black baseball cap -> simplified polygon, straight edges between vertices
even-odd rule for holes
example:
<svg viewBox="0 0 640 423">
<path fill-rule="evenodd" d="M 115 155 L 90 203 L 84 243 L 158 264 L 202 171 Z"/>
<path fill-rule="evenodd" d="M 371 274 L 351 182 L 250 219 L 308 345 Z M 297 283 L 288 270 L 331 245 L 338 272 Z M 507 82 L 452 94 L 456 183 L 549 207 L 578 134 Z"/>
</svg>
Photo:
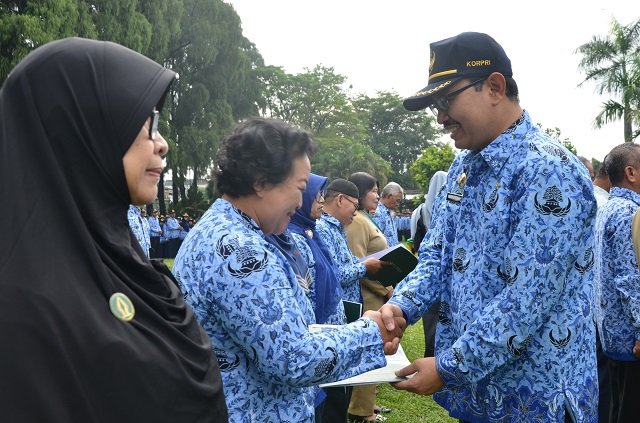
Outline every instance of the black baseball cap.
<svg viewBox="0 0 640 423">
<path fill-rule="evenodd" d="M 430 56 L 428 85 L 404 100 L 403 104 L 406 109 L 412 111 L 422 110 L 432 104 L 432 97 L 439 91 L 464 78 L 488 76 L 494 72 L 498 72 L 509 77 L 513 75 L 511 63 L 504 50 L 493 38 L 486 34 L 475 32 L 465 32 L 458 35 L 439 41 L 430 44 Z"/>
</svg>

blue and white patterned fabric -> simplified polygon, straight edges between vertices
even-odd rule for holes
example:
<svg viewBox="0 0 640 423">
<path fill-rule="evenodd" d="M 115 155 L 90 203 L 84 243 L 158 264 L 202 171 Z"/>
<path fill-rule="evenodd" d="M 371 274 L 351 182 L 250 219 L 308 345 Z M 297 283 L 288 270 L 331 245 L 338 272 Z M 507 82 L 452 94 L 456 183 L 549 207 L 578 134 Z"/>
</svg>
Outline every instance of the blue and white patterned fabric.
<svg viewBox="0 0 640 423">
<path fill-rule="evenodd" d="M 313 308 L 316 300 L 315 285 L 317 269 L 316 262 L 313 256 L 311 249 L 304 238 L 304 237 L 296 233 L 291 233 L 291 236 L 299 250 L 301 255 L 305 260 L 309 269 L 312 282 L 309 289 L 306 293 Z M 343 302 L 339 300 L 336 310 L 326 320 L 325 324 L 336 325 L 342 325 L 346 323 L 346 317 Z M 341 290 L 337 295 L 342 294 Z"/>
<path fill-rule="evenodd" d="M 158 217 L 150 216 L 148 219 L 149 226 L 150 232 L 150 237 L 159 237 L 161 233 L 161 230 Z"/>
<path fill-rule="evenodd" d="M 584 165 L 571 153 L 536 127 L 525 112 L 517 122 L 481 151 L 465 151 L 457 156 L 449 171 L 445 190 L 440 193 L 439 206 L 434 212 L 432 226 L 421 245 L 419 265 L 397 288 L 389 302 L 401 307 L 414 324 L 434 301 L 441 300 L 436 339 L 436 367 L 446 386 L 433 396 L 453 417 L 474 422 L 564 422 L 566 406 L 576 423 L 597 422 L 598 384 L 595 350 L 595 330 L 591 301 L 593 293 L 593 233 L 596 205 L 591 181 Z"/>
<path fill-rule="evenodd" d="M 601 208 L 608 200 L 609 196 L 609 192 L 602 188 L 598 186 L 594 185 L 594 194 L 597 202 L 598 208 Z"/>
<path fill-rule="evenodd" d="M 316 228 L 322 237 L 325 243 L 329 249 L 337 267 L 337 277 L 343 289 L 343 300 L 354 302 L 363 303 L 359 280 L 365 275 L 366 269 L 363 263 L 359 261 L 359 258 L 353 255 L 350 250 L 347 243 L 346 236 L 339 221 L 334 217 L 327 213 L 323 213 L 321 217 L 318 221 Z"/>
<path fill-rule="evenodd" d="M 128 211 L 128 219 L 129 225 L 132 231 L 139 243 L 146 256 L 149 257 L 150 243 L 150 238 L 149 227 L 148 223 L 145 218 L 141 217 L 141 213 L 139 208 L 133 205 L 130 205 Z"/>
<path fill-rule="evenodd" d="M 595 229 L 595 255 L 596 317 L 604 354 L 610 358 L 622 361 L 636 361 L 632 351 L 636 340 L 640 340 L 640 275 L 631 235 L 631 224 L 634 215 L 640 205 L 640 195 L 626 188 L 611 187 L 609 199 L 598 212 Z"/>
<path fill-rule="evenodd" d="M 392 216 L 388 208 L 380 201 L 377 206 L 376 210 L 374 214 L 374 218 L 379 227 L 384 235 L 387 241 L 389 247 L 393 247 L 399 243 L 398 238 L 398 225 L 397 227 L 395 216 Z"/>
<path fill-rule="evenodd" d="M 315 385 L 348 377 L 386 365 L 379 329 L 373 320 L 368 318 L 321 333 L 310 333 L 307 326 L 315 320 L 313 309 L 286 260 L 275 246 L 265 241 L 263 233 L 252 219 L 223 199 L 217 199 L 187 236 L 174 263 L 173 272 L 182 286 L 185 298 L 193 309 L 200 323 L 209 335 L 220 366 L 230 422 L 314 422 L 314 398 L 318 389 Z"/>
<path fill-rule="evenodd" d="M 167 233 L 167 238 L 170 239 L 180 239 L 181 226 L 180 225 L 177 219 L 172 217 L 168 217 L 166 220 L 165 224 L 168 230 Z"/>
</svg>

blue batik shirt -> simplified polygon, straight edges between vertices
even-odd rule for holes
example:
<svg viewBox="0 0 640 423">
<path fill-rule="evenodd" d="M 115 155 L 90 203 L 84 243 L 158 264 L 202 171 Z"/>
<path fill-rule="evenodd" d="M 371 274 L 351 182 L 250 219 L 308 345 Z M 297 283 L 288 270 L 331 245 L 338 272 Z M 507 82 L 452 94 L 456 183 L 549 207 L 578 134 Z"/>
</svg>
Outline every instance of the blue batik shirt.
<svg viewBox="0 0 640 423">
<path fill-rule="evenodd" d="M 317 222 L 316 229 L 329 249 L 337 268 L 337 277 L 343 289 L 343 300 L 354 302 L 363 303 L 359 280 L 365 276 L 366 269 L 363 263 L 359 261 L 359 258 L 353 255 L 350 250 L 347 243 L 346 236 L 339 221 L 334 217 L 327 213 L 323 212 L 321 217 Z"/>
<path fill-rule="evenodd" d="M 317 269 L 316 263 L 311 250 L 304 237 L 296 233 L 290 233 L 300 253 L 307 263 L 311 277 L 312 282 L 306 294 L 313 308 L 315 308 L 316 298 L 315 284 Z M 346 323 L 346 317 L 343 302 L 339 301 L 335 310 L 326 320 L 325 324 L 334 325 L 341 325 Z M 336 295 L 340 295 L 342 291 L 336 290 Z"/>
<path fill-rule="evenodd" d="M 161 230 L 158 217 L 150 216 L 148 219 L 149 226 L 150 232 L 150 237 L 158 237 L 162 234 L 160 232 Z"/>
<path fill-rule="evenodd" d="M 217 199 L 187 236 L 174 262 L 173 271 L 183 289 L 184 295 L 202 326 L 208 333 L 219 362 L 230 422 L 314 422 L 314 398 L 318 389 L 315 385 L 349 377 L 386 365 L 379 328 L 372 319 L 366 318 L 322 333 L 310 333 L 307 326 L 316 320 L 313 309 L 288 262 L 275 246 L 267 242 L 255 221 L 223 199 Z"/>
<path fill-rule="evenodd" d="M 141 217 L 140 209 L 134 205 L 130 205 L 128 211 L 128 219 L 129 225 L 134 235 L 142 248 L 143 251 L 147 257 L 149 257 L 150 241 L 149 225 L 145 218 Z"/>
<path fill-rule="evenodd" d="M 380 201 L 377 206 L 376 210 L 374 214 L 374 218 L 379 227 L 386 239 L 389 247 L 392 247 L 399 244 L 398 237 L 398 228 L 395 217 L 391 215 L 390 210 Z"/>
<path fill-rule="evenodd" d="M 598 211 L 595 229 L 595 243 L 596 317 L 604 354 L 610 358 L 623 361 L 636 361 L 632 351 L 636 340 L 640 340 L 640 275 L 631 234 L 632 219 L 640 204 L 640 194 L 625 188 L 611 187 L 608 200 Z"/>
<path fill-rule="evenodd" d="M 166 219 L 165 224 L 168 230 L 167 233 L 167 238 L 170 239 L 179 239 L 180 237 L 181 227 L 177 219 L 172 217 L 170 217 Z"/>
<path fill-rule="evenodd" d="M 595 350 L 595 331 L 591 300 L 593 293 L 593 233 L 596 205 L 591 181 L 584 165 L 570 152 L 535 126 L 526 112 L 517 122 L 481 151 L 464 151 L 454 159 L 438 207 L 433 210 L 432 225 L 421 245 L 419 263 L 415 270 L 397 286 L 390 302 L 401 307 L 414 324 L 434 302 L 441 300 L 436 339 L 436 367 L 446 386 L 433 396 L 453 417 L 473 422 L 564 422 L 566 406 L 576 423 L 597 423 L 598 383 Z"/>
</svg>

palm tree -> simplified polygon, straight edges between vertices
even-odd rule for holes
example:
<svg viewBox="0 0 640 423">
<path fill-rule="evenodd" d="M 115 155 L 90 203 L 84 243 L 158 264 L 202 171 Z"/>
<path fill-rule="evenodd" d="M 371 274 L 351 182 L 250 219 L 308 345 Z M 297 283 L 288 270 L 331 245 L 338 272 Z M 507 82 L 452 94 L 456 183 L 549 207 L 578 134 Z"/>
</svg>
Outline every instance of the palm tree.
<svg viewBox="0 0 640 423">
<path fill-rule="evenodd" d="M 589 81 L 593 81 L 597 83 L 596 91 L 601 95 L 605 93 L 611 94 L 620 101 L 611 99 L 603 103 L 603 109 L 594 120 L 594 127 L 601 128 L 604 124 L 622 119 L 624 128 L 624 142 L 630 142 L 640 135 L 640 130 L 633 130 L 633 126 L 640 127 L 640 18 L 625 27 L 612 18 L 610 33 L 607 37 L 594 36 L 591 41 L 579 47 L 576 52 L 583 55 L 578 67 L 586 73 L 586 78 L 579 86 Z"/>
</svg>

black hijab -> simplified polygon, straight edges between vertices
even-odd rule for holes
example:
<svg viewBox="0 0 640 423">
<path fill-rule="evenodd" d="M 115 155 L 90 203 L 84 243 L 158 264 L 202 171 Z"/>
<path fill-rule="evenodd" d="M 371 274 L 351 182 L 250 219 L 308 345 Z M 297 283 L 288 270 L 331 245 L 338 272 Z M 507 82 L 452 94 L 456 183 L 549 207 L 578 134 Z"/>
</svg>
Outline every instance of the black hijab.
<svg viewBox="0 0 640 423">
<path fill-rule="evenodd" d="M 130 200 L 122 160 L 154 107 L 160 110 L 175 73 L 137 53 L 113 43 L 73 38 L 53 42 L 36 49 L 14 68 L 0 90 L 0 198 L 7 201 L 0 245 L 0 406 L 3 421 L 92 422 L 215 422 L 227 420 L 218 367 L 209 339 L 182 298 L 167 266 L 147 260 L 128 226 L 127 211 Z M 136 310 L 132 321 L 117 320 L 109 302 L 114 293 L 124 294 Z"/>
</svg>

